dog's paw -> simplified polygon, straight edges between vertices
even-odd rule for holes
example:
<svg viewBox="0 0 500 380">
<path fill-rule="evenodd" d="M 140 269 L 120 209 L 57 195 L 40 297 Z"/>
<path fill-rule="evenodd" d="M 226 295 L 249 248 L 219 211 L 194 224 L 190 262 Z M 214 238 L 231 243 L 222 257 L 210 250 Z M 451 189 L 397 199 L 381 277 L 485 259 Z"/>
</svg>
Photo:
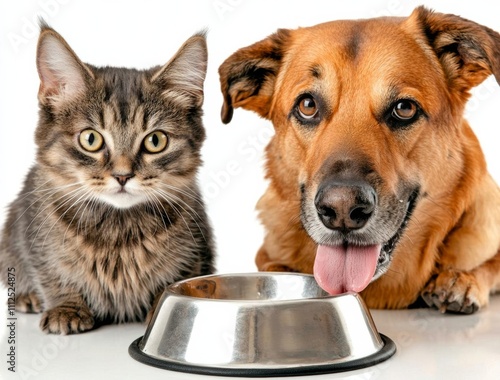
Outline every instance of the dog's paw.
<svg viewBox="0 0 500 380">
<path fill-rule="evenodd" d="M 33 292 L 26 294 L 22 294 L 16 297 L 16 301 L 15 306 L 16 310 L 21 312 L 28 313 L 40 313 L 42 310 L 41 302 L 38 296 Z"/>
<path fill-rule="evenodd" d="M 451 270 L 446 270 L 434 276 L 425 287 L 421 295 L 428 306 L 436 308 L 443 313 L 447 312 L 467 314 L 472 314 L 488 303 L 488 290 L 481 289 L 476 278 L 473 274 L 466 272 Z"/>
<path fill-rule="evenodd" d="M 94 319 L 88 307 L 84 306 L 69 306 L 61 305 L 43 313 L 40 323 L 40 328 L 46 333 L 50 333 L 66 335 L 83 332 L 92 329 L 94 326 Z"/>
</svg>

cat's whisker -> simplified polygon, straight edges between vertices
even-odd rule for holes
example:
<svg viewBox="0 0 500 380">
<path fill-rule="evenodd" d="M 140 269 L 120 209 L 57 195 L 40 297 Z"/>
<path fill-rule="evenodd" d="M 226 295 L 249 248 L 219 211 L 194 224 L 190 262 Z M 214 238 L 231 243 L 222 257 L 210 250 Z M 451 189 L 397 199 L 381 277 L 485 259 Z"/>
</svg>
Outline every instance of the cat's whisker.
<svg viewBox="0 0 500 380">
<path fill-rule="evenodd" d="M 73 222 L 76 217 L 80 215 L 76 228 L 76 235 L 80 234 L 79 233 L 81 224 L 84 219 L 86 221 L 85 214 L 90 205 L 89 213 L 90 211 L 91 216 L 94 216 L 95 225 L 97 225 L 96 212 L 94 212 L 93 207 L 97 198 L 97 196 L 94 191 L 89 190 L 84 196 L 91 194 L 90 199 L 88 197 L 82 201 L 82 203 L 69 223 L 65 231 L 63 238 L 63 247 L 66 237 L 67 233 Z M 81 213 L 80 214 L 80 210 L 83 205 L 85 205 Z M 73 205 L 68 208 L 69 210 Z M 85 227 L 87 224 L 85 222 Z"/>
<path fill-rule="evenodd" d="M 94 217 L 94 225 L 95 227 L 99 224 L 101 220 L 98 220 L 97 216 L 97 210 L 100 204 L 102 204 L 98 197 L 98 194 L 94 194 L 92 198 L 91 208 L 90 211 L 91 213 Z"/>
<path fill-rule="evenodd" d="M 162 217 L 161 216 L 161 211 L 160 214 L 157 214 L 157 211 L 159 211 L 155 203 L 155 201 L 151 196 L 148 191 L 145 191 L 146 201 L 147 206 L 151 208 L 151 212 L 152 211 L 155 218 L 161 218 L 166 229 L 166 226 Z M 155 229 L 153 233 L 156 234 L 158 230 L 158 226 L 159 225 L 155 224 Z"/>
<path fill-rule="evenodd" d="M 32 194 L 38 192 L 52 192 L 46 196 L 44 201 L 40 207 L 48 200 L 52 197 L 53 194 L 59 190 L 61 190 L 69 187 L 76 186 L 81 184 L 81 182 L 76 182 L 78 183 L 74 183 L 67 185 L 63 186 L 53 187 L 43 190 L 35 191 L 36 189 L 33 191 L 25 193 L 22 195 L 24 196 L 19 199 L 23 199 Z M 28 205 L 15 221 L 11 224 L 13 225 L 17 223 L 22 217 L 37 201 L 33 201 L 32 203 Z M 36 188 L 38 189 L 49 182 L 51 180 L 48 180 Z"/>
<path fill-rule="evenodd" d="M 42 250 L 45 245 L 46 240 L 52 230 L 58 223 L 73 207 L 79 203 L 82 203 L 75 213 L 69 224 L 70 226 L 74 218 L 78 213 L 81 208 L 85 203 L 84 202 L 88 194 L 89 194 L 93 191 L 91 190 L 86 190 L 83 194 L 66 209 L 52 225 L 46 234 L 44 240 L 42 244 Z"/>
<path fill-rule="evenodd" d="M 19 200 L 22 200 L 32 195 L 41 195 L 48 199 L 52 197 L 52 195 L 61 190 L 64 190 L 70 187 L 79 186 L 83 184 L 83 182 L 76 182 L 64 185 L 58 186 L 52 186 L 44 189 L 40 189 L 50 182 L 50 178 L 44 182 L 35 189 L 31 191 L 19 194 Z M 20 217 L 36 203 L 34 200 L 24 211 Z M 47 193 L 49 194 L 42 194 Z"/>
<path fill-rule="evenodd" d="M 26 193 L 20 193 L 19 195 L 19 199 L 22 200 L 31 195 L 36 194 L 40 192 L 48 191 L 49 189 L 42 190 L 38 190 L 47 184 L 49 181 L 50 183 L 50 178 L 35 188 L 34 190 L 25 192 Z"/>
<path fill-rule="evenodd" d="M 40 189 L 44 186 L 49 182 L 50 182 L 50 179 L 49 179 L 35 189 L 29 192 L 24 193 L 20 194 L 22 195 L 22 199 L 27 196 L 31 195 L 60 190 L 62 190 L 75 186 L 83 184 L 83 182 L 81 181 L 63 185 L 50 187 L 44 189 Z"/>
<path fill-rule="evenodd" d="M 176 195 L 169 192 L 167 192 L 161 189 L 158 189 L 156 190 L 170 197 L 173 197 L 176 202 L 180 204 L 181 203 L 185 205 L 191 210 L 192 214 L 189 215 L 194 216 L 200 220 L 202 220 L 202 219 L 199 215 L 196 210 L 195 210 L 186 202 L 183 199 Z M 185 211 L 189 213 L 186 209 Z"/>
<path fill-rule="evenodd" d="M 80 215 L 82 217 L 85 213 L 90 201 L 91 201 L 93 196 L 91 196 L 89 201 L 89 199 L 83 201 L 84 203 L 76 210 L 75 214 L 69 223 L 64 232 L 62 244 L 64 248 L 64 246 L 66 241 L 66 235 L 68 232 L 70 228 L 73 223 L 73 221 L 77 215 L 79 215 L 80 210 L 83 205 L 85 205 L 85 206 Z M 76 229 L 76 235 L 78 235 L 78 232 L 80 227 L 79 226 L 81 222 L 81 221 L 85 218 L 81 217 L 78 219 L 78 223 Z M 73 205 L 69 207 L 73 207 Z"/>
<path fill-rule="evenodd" d="M 177 202 L 176 201 L 168 197 L 173 195 L 159 189 L 155 189 L 155 192 L 161 196 L 173 209 L 181 218 L 186 226 L 194 242 L 196 243 L 196 240 L 191 229 L 186 220 L 182 214 L 175 206 L 176 204 L 186 213 L 191 216 L 193 216 Z M 199 230 L 203 237 L 205 239 L 204 235 L 201 229 L 195 219 L 196 218 L 192 218 L 192 219 L 196 224 L 197 225 Z"/>
<path fill-rule="evenodd" d="M 163 214 L 165 215 L 171 225 L 171 221 L 168 215 L 168 213 L 163 206 L 161 202 L 158 198 L 154 193 L 147 191 L 149 192 L 146 192 L 147 197 L 151 200 L 150 202 L 153 206 L 153 210 L 158 210 L 159 214 L 159 218 L 161 219 L 166 231 L 168 231 L 168 229 L 162 216 L 162 214 Z M 160 211 L 159 205 L 163 209 L 163 213 Z M 156 215 L 156 211 L 154 211 L 155 213 Z"/>
<path fill-rule="evenodd" d="M 47 206 L 46 206 L 35 215 L 27 227 L 26 226 L 25 234 L 28 238 L 34 235 L 32 246 L 36 239 L 40 231 L 45 224 L 53 214 L 63 207 L 75 197 L 79 197 L 79 195 L 84 190 L 80 188 L 70 193 L 72 194 L 66 194 L 56 199 L 58 200 L 48 202 Z M 68 198 L 56 207 L 47 215 L 45 215 L 44 219 L 40 223 L 37 228 L 36 228 L 28 235 L 26 235 L 30 228 L 32 223 L 36 221 L 39 215 L 43 214 L 46 209 L 50 208 L 53 204 L 52 202 L 58 201 L 65 198 Z M 42 203 L 43 205 L 47 200 L 47 199 Z"/>
<path fill-rule="evenodd" d="M 53 215 L 59 210 L 64 207 L 70 202 L 74 199 L 80 196 L 80 194 L 85 193 L 86 190 L 84 188 L 80 188 L 76 190 L 71 192 L 72 195 L 70 196 L 67 194 L 58 198 L 58 200 L 62 199 L 67 196 L 67 199 L 63 201 L 60 205 L 56 207 L 45 217 L 36 230 L 35 230 L 28 236 L 31 237 L 34 233 L 33 243 L 32 241 L 31 248 L 32 248 L 34 243 L 37 239 L 38 235 L 42 228 L 45 224 L 50 218 Z M 36 219 L 34 218 L 32 222 Z M 48 234 L 47 232 L 46 237 Z"/>
<path fill-rule="evenodd" d="M 161 182 L 161 186 L 174 191 L 182 194 L 198 203 L 200 206 L 204 207 L 203 203 L 202 203 L 200 194 L 199 194 L 188 188 L 182 188 L 167 184 L 168 183 Z"/>
<path fill-rule="evenodd" d="M 96 215 L 92 211 L 93 200 L 95 196 L 94 194 L 90 194 L 90 199 L 86 199 L 82 205 L 75 211 L 75 216 L 79 215 L 78 221 L 76 229 L 76 234 L 78 235 L 81 227 L 83 224 L 84 232 L 83 230 L 84 235 L 87 235 L 87 226 L 89 225 L 91 217 L 94 217 L 94 226 L 96 226 Z M 90 217 L 87 218 L 85 214 L 89 209 Z M 80 211 L 83 205 L 83 209 L 80 213 Z"/>
<path fill-rule="evenodd" d="M 105 217 L 110 211 L 110 207 L 106 204 L 101 201 L 99 196 L 104 190 L 94 191 L 89 202 L 90 208 L 89 212 L 94 218 L 94 227 L 96 227 Z M 101 216 L 98 221 L 98 212 L 99 208 L 101 211 Z M 87 231 L 87 223 L 85 226 L 85 234 Z"/>
<path fill-rule="evenodd" d="M 174 194 L 168 193 L 163 191 L 163 190 L 159 189 L 158 191 L 163 192 L 167 195 L 173 197 L 178 200 L 177 201 L 178 205 L 189 215 L 191 216 L 194 222 L 197 226 L 204 240 L 205 240 L 205 237 L 203 231 L 198 223 L 196 219 L 200 221 L 202 221 L 203 220 L 197 212 L 196 210 L 195 210 L 187 203 L 182 199 Z M 192 212 L 190 212 L 183 207 L 182 206 L 180 202 L 186 206 Z"/>
<path fill-rule="evenodd" d="M 74 196 L 78 196 L 78 193 L 84 190 L 83 187 L 79 187 L 79 188 L 66 193 L 55 199 L 52 199 L 52 197 L 56 192 L 52 193 L 45 197 L 45 199 L 42 203 L 38 209 L 36 214 L 33 217 L 31 221 L 28 225 L 25 231 L 25 235 L 26 235 L 32 224 L 35 220 L 49 208 L 54 204 L 68 196 L 68 199 L 58 206 L 51 214 L 47 215 L 40 225 L 36 231 L 37 232 L 49 217 L 55 212 L 62 207 Z M 47 205 L 41 210 L 42 206 L 48 201 L 49 201 Z"/>
<path fill-rule="evenodd" d="M 195 239 L 192 233 L 191 229 L 180 211 L 175 207 L 175 202 L 171 199 L 168 197 L 168 193 L 163 192 L 163 193 L 158 189 L 154 189 L 154 193 L 161 197 L 164 201 L 166 201 L 169 205 L 181 218 L 186 226 L 187 229 L 191 235 L 193 239 L 194 242 L 196 240 Z M 168 216 L 168 212 L 166 215 Z"/>
<path fill-rule="evenodd" d="M 36 195 L 39 195 L 39 198 L 42 198 L 49 199 L 53 197 L 53 195 L 63 190 L 65 190 L 71 187 L 78 186 L 80 186 L 84 184 L 83 182 L 76 182 L 74 183 L 62 186 L 50 187 L 42 190 L 38 190 Z M 28 209 L 32 206 L 35 202 L 34 202 L 28 206 Z M 33 195 L 31 194 L 26 194 L 29 195 Z"/>
</svg>

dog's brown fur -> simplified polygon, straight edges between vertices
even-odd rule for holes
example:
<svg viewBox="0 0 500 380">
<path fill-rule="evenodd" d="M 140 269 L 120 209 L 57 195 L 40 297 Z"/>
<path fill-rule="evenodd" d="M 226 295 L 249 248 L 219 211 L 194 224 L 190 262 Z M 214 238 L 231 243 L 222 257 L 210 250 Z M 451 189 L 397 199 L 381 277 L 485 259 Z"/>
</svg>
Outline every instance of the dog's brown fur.
<svg viewBox="0 0 500 380">
<path fill-rule="evenodd" d="M 227 123 L 231 120 L 233 108 L 244 107 L 272 121 L 276 132 L 266 150 L 267 160 L 266 175 L 270 185 L 257 206 L 266 231 L 264 242 L 257 255 L 256 262 L 259 270 L 269 271 L 284 270 L 312 273 L 317 243 L 301 220 L 304 204 L 311 200 L 303 194 L 313 194 L 331 163 L 346 158 L 354 162 L 369 162 L 372 170 L 380 177 L 377 189 L 380 198 L 396 192 L 401 183 L 410 183 L 419 188 L 419 196 L 409 222 L 394 250 L 389 270 L 363 290 L 363 296 L 368 305 L 375 308 L 403 308 L 413 304 L 421 294 L 427 303 L 444 311 L 472 312 L 487 304 L 490 291 L 500 289 L 500 190 L 488 173 L 480 144 L 462 115 L 470 90 L 492 74 L 500 81 L 500 36 L 492 30 L 457 16 L 435 13 L 419 6 L 408 18 L 385 18 L 355 21 L 337 21 L 295 30 L 281 30 L 265 39 L 234 53 L 220 66 L 221 86 L 224 97 L 222 120 Z M 409 96 L 420 104 L 424 115 L 408 127 L 390 129 L 382 116 L 391 101 Z M 294 115 L 298 94 L 312 91 L 322 99 L 321 120 L 312 128 L 300 124 Z"/>
</svg>

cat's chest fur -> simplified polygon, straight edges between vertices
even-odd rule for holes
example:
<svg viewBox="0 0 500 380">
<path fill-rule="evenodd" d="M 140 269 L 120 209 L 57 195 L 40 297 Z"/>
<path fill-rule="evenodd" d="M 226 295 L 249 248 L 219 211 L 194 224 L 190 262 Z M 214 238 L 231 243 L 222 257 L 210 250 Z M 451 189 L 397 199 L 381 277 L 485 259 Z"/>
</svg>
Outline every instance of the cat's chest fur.
<svg viewBox="0 0 500 380">
<path fill-rule="evenodd" d="M 86 241 L 89 236 L 78 237 L 68 252 L 68 259 L 62 259 L 69 264 L 76 260 L 81 268 L 75 273 L 68 264 L 68 275 L 74 275 L 79 272 L 80 278 L 76 283 L 83 285 L 82 292 L 91 308 L 108 314 L 121 321 L 132 319 L 139 315 L 145 316 L 156 293 L 162 288 L 180 278 L 179 270 L 188 268 L 189 264 L 187 257 L 179 256 L 169 243 L 172 238 L 169 233 L 158 231 L 154 239 L 137 233 L 131 226 L 124 226 L 120 232 L 120 236 L 110 236 L 107 244 L 97 245 Z M 101 238 L 106 239 L 108 235 L 104 232 Z"/>
<path fill-rule="evenodd" d="M 156 293 L 168 284 L 186 276 L 198 274 L 201 269 L 192 253 L 201 245 L 186 227 L 185 223 L 192 224 L 188 215 L 179 216 L 167 205 L 157 209 L 146 206 L 123 210 L 101 205 L 84 205 L 68 209 L 60 208 L 57 203 L 45 207 L 44 213 L 34 213 L 28 233 L 32 236 L 37 236 L 31 249 L 35 258 L 35 266 L 45 272 L 57 273 L 59 278 L 72 288 L 83 294 L 90 307 L 101 320 L 125 321 L 142 319 L 146 314 Z M 46 253 L 38 256 L 37 251 Z"/>
</svg>

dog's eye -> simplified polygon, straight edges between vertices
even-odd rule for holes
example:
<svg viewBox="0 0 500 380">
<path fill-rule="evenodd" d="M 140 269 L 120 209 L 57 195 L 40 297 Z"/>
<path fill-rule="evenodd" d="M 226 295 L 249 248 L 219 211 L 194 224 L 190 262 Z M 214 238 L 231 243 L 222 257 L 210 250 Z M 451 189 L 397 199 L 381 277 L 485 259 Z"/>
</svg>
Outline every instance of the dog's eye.
<svg viewBox="0 0 500 380">
<path fill-rule="evenodd" d="M 393 117 L 402 121 L 408 121 L 414 118 L 417 113 L 418 109 L 417 105 L 413 101 L 404 99 L 397 102 L 394 106 L 392 110 L 392 115 Z"/>
<path fill-rule="evenodd" d="M 304 92 L 295 99 L 295 103 L 288 117 L 293 117 L 297 122 L 308 129 L 316 127 L 325 116 L 328 110 L 323 99 L 320 95 L 313 92 Z"/>
<path fill-rule="evenodd" d="M 307 127 L 313 127 L 319 124 L 323 116 L 324 107 L 320 106 L 323 104 L 320 97 L 309 93 L 303 93 L 297 97 L 295 104 L 292 110 L 291 115 L 301 124 Z"/>
<path fill-rule="evenodd" d="M 317 105 L 313 97 L 311 96 L 305 96 L 299 101 L 298 106 L 298 112 L 301 117 L 307 120 L 314 118 L 317 115 L 318 111 Z"/>
<path fill-rule="evenodd" d="M 409 99 L 399 99 L 393 103 L 387 110 L 384 116 L 384 120 L 389 127 L 394 130 L 407 128 L 417 121 L 421 116 L 425 116 L 424 112 L 416 101 Z"/>
</svg>

